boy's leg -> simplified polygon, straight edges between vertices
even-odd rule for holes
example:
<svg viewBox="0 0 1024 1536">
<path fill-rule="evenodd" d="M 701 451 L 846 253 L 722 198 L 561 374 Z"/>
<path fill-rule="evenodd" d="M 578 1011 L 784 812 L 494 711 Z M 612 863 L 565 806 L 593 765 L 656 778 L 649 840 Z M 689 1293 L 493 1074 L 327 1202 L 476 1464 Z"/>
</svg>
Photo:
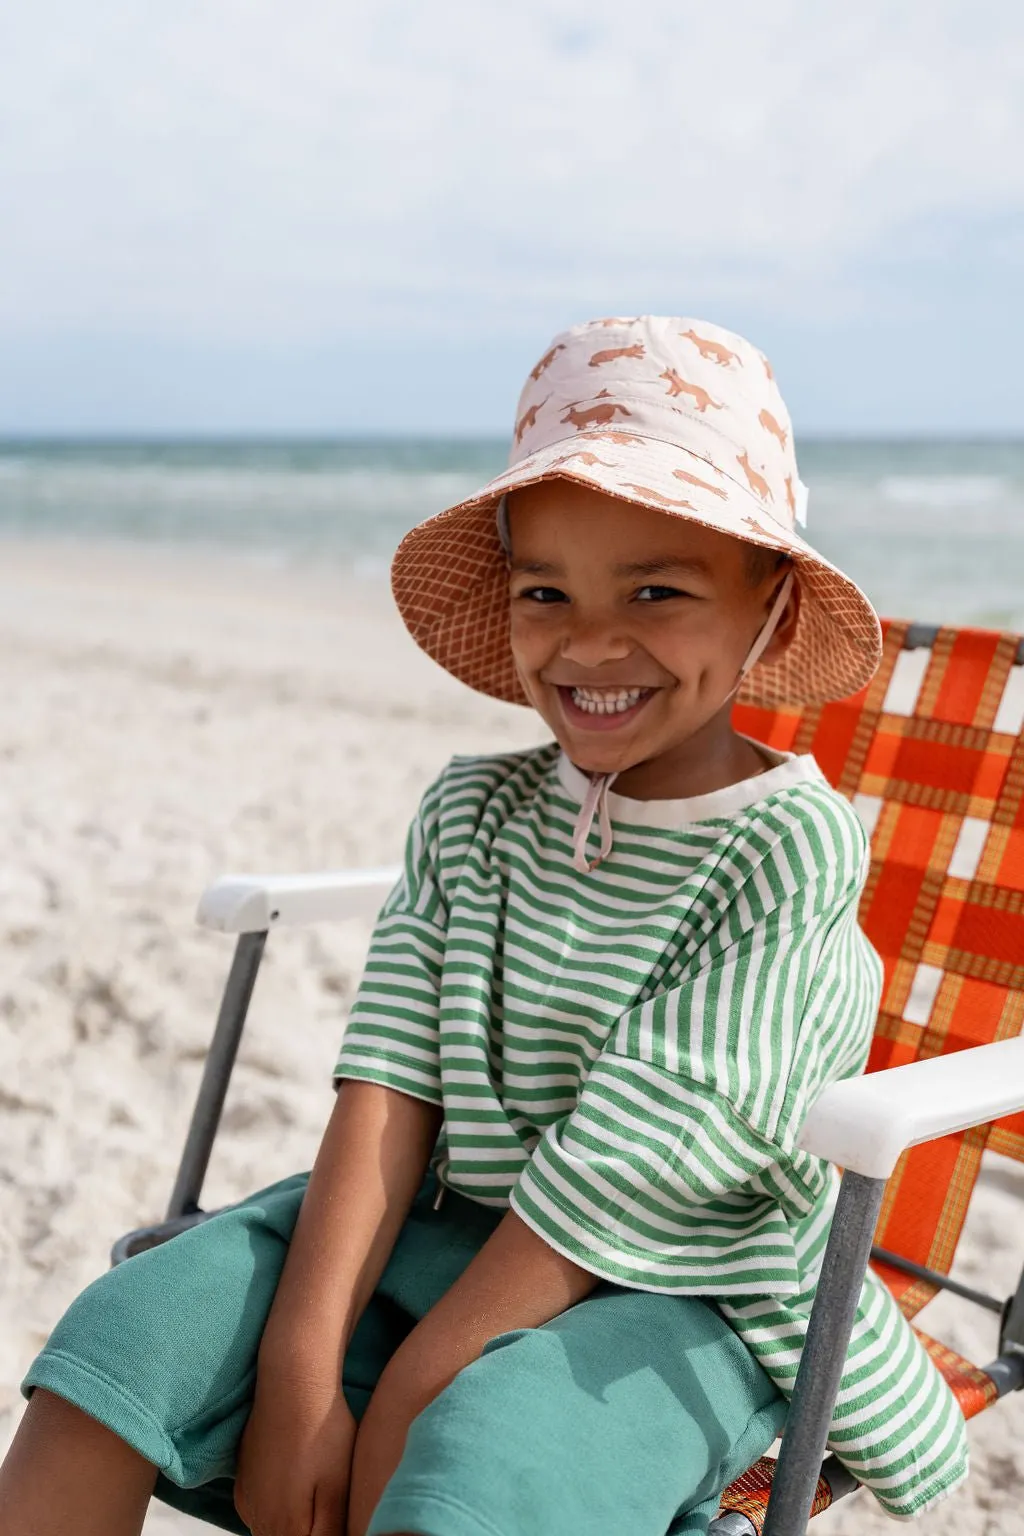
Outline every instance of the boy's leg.
<svg viewBox="0 0 1024 1536">
<path fill-rule="evenodd" d="M 92 1531 L 82 1518 L 84 1484 L 62 1471 L 85 1460 L 87 1481 L 99 1465 L 109 1466 L 130 1511 L 135 1509 L 131 1487 L 147 1484 L 142 1509 L 154 1487 L 158 1498 L 198 1518 L 237 1533 L 246 1531 L 233 1508 L 233 1478 L 237 1448 L 251 1405 L 258 1348 L 306 1186 L 305 1174 L 281 1182 L 100 1277 L 73 1302 L 26 1375 L 22 1391 L 34 1394 L 5 1466 L 7 1496 L 33 1516 L 0 1526 L 0 1534 L 50 1531 L 48 1512 L 56 1508 L 56 1488 L 67 1483 L 73 1502 L 59 1528 L 63 1534 Z M 433 1211 L 434 1183 L 429 1178 L 414 1203 L 374 1298 L 362 1316 L 346 1355 L 343 1386 L 350 1408 L 360 1418 L 386 1361 L 414 1324 L 461 1272 L 501 1215 L 453 1198 L 442 1213 Z M 104 1536 L 131 1532 L 114 1502 Z"/>
<path fill-rule="evenodd" d="M 192 1513 L 238 1533 L 245 1530 L 233 1508 L 232 1477 L 237 1445 L 250 1408 L 258 1346 L 307 1181 L 296 1175 L 101 1276 L 71 1304 L 27 1374 L 22 1391 L 46 1390 L 37 1408 L 30 1402 L 21 1448 L 8 1469 L 8 1484 L 24 1501 L 36 1496 L 40 1509 L 52 1508 L 50 1470 L 74 1445 L 111 1463 L 123 1451 L 121 1470 L 127 1483 L 142 1484 L 140 1464 L 149 1464 L 149 1489 Z M 83 1530 L 80 1501 L 64 1529 Z M 44 1407 L 46 1395 L 63 1401 L 64 1411 Z"/>
<path fill-rule="evenodd" d="M 566 1536 L 664 1536 L 671 1531 L 687 1536 L 705 1528 L 719 1491 L 768 1448 L 782 1425 L 785 1405 L 772 1383 L 714 1306 L 698 1299 L 603 1288 L 543 1328 L 501 1335 L 412 1425 L 405 1454 L 372 1519 L 369 1536 Z"/>
<path fill-rule="evenodd" d="M 72 1530 L 79 1536 L 139 1536 L 156 1479 L 156 1468 L 100 1423 L 63 1399 L 41 1388 L 32 1396 L 0 1472 L 0 1532 L 12 1536 L 65 1536 Z"/>
</svg>

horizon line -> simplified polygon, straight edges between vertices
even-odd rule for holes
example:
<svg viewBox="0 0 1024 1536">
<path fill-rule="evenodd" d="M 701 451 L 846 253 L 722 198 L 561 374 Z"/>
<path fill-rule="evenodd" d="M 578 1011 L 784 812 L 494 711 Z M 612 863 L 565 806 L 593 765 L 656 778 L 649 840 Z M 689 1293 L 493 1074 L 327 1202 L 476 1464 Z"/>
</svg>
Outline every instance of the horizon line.
<svg viewBox="0 0 1024 1536">
<path fill-rule="evenodd" d="M 395 430 L 379 428 L 330 431 L 297 429 L 239 429 L 230 431 L 197 429 L 162 431 L 157 429 L 69 430 L 10 430 L 0 427 L 0 449 L 21 446 L 166 446 L 202 444 L 232 446 L 255 445 L 329 445 L 383 443 L 421 443 L 508 444 L 512 433 L 505 431 L 443 431 L 428 429 Z M 793 430 L 795 439 L 807 443 L 903 444 L 940 442 L 968 446 L 1024 444 L 1024 431 L 964 432 L 935 428 L 886 432 L 836 429 Z"/>
</svg>

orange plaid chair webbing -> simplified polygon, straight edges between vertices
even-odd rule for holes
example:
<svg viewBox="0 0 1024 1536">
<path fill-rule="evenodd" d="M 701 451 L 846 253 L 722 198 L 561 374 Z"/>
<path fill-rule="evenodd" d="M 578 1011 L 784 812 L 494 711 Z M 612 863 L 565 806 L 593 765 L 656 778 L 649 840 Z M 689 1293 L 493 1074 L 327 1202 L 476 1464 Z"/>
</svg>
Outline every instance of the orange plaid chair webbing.
<svg viewBox="0 0 1024 1536">
<path fill-rule="evenodd" d="M 1018 634 L 943 628 L 926 648 L 907 648 L 908 622 L 887 622 L 883 663 L 871 685 L 851 699 L 794 713 L 738 706 L 733 714 L 737 729 L 780 749 L 813 753 L 828 780 L 855 804 L 872 836 L 872 862 L 860 909 L 861 924 L 885 963 L 883 994 L 869 1070 L 885 1068 L 1018 1035 L 1024 1018 L 1024 645 Z M 909 1150 L 890 1179 L 875 1241 L 893 1252 L 943 1273 L 949 1272 L 985 1146 L 1024 1160 L 1024 1115 Z M 936 1292 L 932 1285 L 878 1266 L 908 1316 L 913 1316 Z"/>
<path fill-rule="evenodd" d="M 974 1416 L 995 1401 L 997 1390 L 994 1382 L 979 1368 L 941 1343 L 918 1331 L 919 1338 L 950 1385 L 967 1419 Z M 760 1536 L 765 1518 L 776 1463 L 772 1457 L 762 1457 L 726 1490 L 721 1500 L 721 1510 L 745 1515 Z M 832 1491 L 826 1476 L 818 1479 L 811 1511 L 812 1516 L 820 1513 L 833 1503 Z"/>
<path fill-rule="evenodd" d="M 721 1513 L 734 1512 L 745 1516 L 760 1536 L 765 1518 L 776 1464 L 772 1457 L 761 1458 L 726 1490 L 720 1505 Z M 831 1489 L 825 1477 L 819 1477 L 811 1509 L 812 1517 L 826 1510 L 833 1502 Z"/>
<path fill-rule="evenodd" d="M 792 712 L 736 707 L 736 729 L 780 749 L 813 753 L 830 783 L 853 800 L 872 836 L 872 862 L 860 909 L 861 924 L 885 963 L 882 1002 L 868 1070 L 880 1069 L 1018 1035 L 1024 1020 L 1024 641 L 1016 634 L 945 628 L 925 647 L 907 647 L 911 624 L 889 622 L 880 672 L 860 695 L 834 704 Z M 909 1150 L 890 1179 L 875 1240 L 889 1250 L 943 1273 L 949 1272 L 985 1146 L 1024 1161 L 1024 1115 Z M 996 1399 L 996 1386 L 983 1371 L 942 1344 L 918 1333 L 969 1419 Z M 775 1461 L 764 1457 L 725 1492 L 721 1508 L 743 1514 L 762 1532 Z M 936 1287 L 880 1265 L 880 1272 L 910 1318 L 934 1295 Z M 832 1491 L 823 1476 L 817 1485 L 812 1515 L 831 1505 Z"/>
<path fill-rule="evenodd" d="M 950 1386 L 957 1399 L 965 1418 L 970 1419 L 988 1408 L 997 1399 L 997 1388 L 995 1382 L 984 1371 L 945 1345 L 919 1330 L 915 1329 L 919 1339 Z"/>
</svg>

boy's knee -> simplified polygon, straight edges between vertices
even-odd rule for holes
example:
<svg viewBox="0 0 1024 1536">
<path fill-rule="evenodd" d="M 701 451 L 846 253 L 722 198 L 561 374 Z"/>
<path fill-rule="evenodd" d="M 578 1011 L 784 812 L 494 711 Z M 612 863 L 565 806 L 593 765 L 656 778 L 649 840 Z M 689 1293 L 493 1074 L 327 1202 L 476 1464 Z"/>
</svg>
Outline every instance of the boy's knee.
<svg viewBox="0 0 1024 1536">
<path fill-rule="evenodd" d="M 548 1328 L 529 1328 L 509 1331 L 491 1338 L 478 1360 L 458 1377 L 473 1412 L 491 1416 L 505 1424 L 513 1413 L 527 1412 L 535 1424 L 543 1418 L 537 1405 L 548 1400 L 555 1401 L 572 1389 L 573 1372 L 564 1339 Z"/>
<path fill-rule="evenodd" d="M 523 1372 L 536 1370 L 547 1371 L 554 1367 L 557 1361 L 565 1361 L 565 1349 L 557 1333 L 548 1327 L 511 1329 L 488 1340 L 480 1357 L 480 1361 L 488 1361 L 500 1354 L 503 1366 L 512 1363 Z"/>
<path fill-rule="evenodd" d="M 414 1423 L 411 1438 L 426 1463 L 438 1456 L 442 1461 L 484 1458 L 493 1468 L 507 1459 L 518 1463 L 535 1460 L 534 1455 L 524 1456 L 524 1443 L 549 1441 L 552 1412 L 557 1423 L 570 1372 L 561 1340 L 541 1329 L 522 1329 L 500 1334 L 490 1341 L 479 1359 L 461 1371 Z"/>
</svg>

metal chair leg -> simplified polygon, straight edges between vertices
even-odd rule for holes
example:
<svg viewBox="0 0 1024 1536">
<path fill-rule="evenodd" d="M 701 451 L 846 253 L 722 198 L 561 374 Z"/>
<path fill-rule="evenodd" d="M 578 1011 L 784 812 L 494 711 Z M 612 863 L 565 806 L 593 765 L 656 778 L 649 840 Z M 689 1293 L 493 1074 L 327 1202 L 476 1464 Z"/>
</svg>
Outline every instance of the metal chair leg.
<svg viewBox="0 0 1024 1536">
<path fill-rule="evenodd" d="M 112 1247 L 110 1261 L 111 1267 L 115 1267 L 126 1259 L 159 1245 L 191 1227 L 200 1223 L 217 1212 L 199 1212 L 132 1230 L 118 1239 Z"/>
<path fill-rule="evenodd" d="M 199 1199 L 267 937 L 266 930 L 239 935 L 226 983 L 167 1212 L 165 1221 L 133 1230 L 117 1240 L 111 1251 L 112 1266 L 163 1242 L 212 1215 L 200 1209 Z"/>
<path fill-rule="evenodd" d="M 201 1191 L 255 982 L 263 954 L 268 932 L 264 931 L 239 935 L 222 999 L 216 1025 L 204 1069 L 167 1213 L 168 1220 L 198 1212 Z"/>
<path fill-rule="evenodd" d="M 780 1450 L 763 1536 L 801 1536 L 806 1531 L 863 1283 L 886 1182 L 847 1171 L 843 1177 Z"/>
<path fill-rule="evenodd" d="M 1000 1334 L 1000 1351 L 1010 1353 L 1024 1353 L 1024 1272 L 1022 1272 L 1016 1291 L 1006 1304 Z"/>
</svg>

